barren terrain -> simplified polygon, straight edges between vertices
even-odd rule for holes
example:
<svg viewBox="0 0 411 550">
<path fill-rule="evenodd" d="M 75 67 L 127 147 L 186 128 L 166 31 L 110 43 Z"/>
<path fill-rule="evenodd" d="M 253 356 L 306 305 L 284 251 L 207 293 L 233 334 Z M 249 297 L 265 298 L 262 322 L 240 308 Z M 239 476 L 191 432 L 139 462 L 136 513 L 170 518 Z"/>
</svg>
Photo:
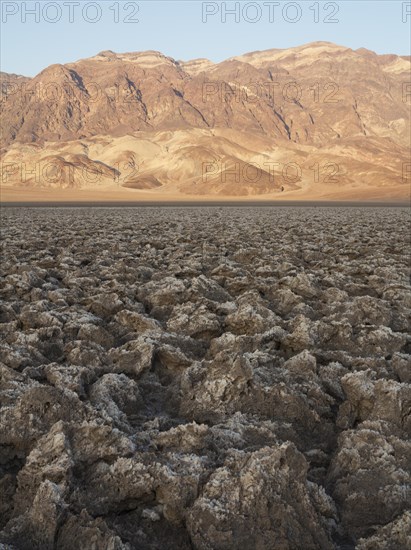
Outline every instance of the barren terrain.
<svg viewBox="0 0 411 550">
<path fill-rule="evenodd" d="M 410 355 L 409 220 L 406 208 L 93 208 L 39 208 L 2 209 L 0 405 L 0 548 L 21 550 L 246 549 L 321 549 L 396 550 L 411 547 Z"/>
<path fill-rule="evenodd" d="M 355 50 L 328 42 L 316 42 L 293 48 L 252 52 L 217 63 L 206 60 L 178 61 L 157 51 L 118 53 L 108 51 L 64 65 L 51 65 L 31 79 L 2 73 L 1 116 L 0 183 L 6 200 L 12 201 L 25 194 L 47 200 L 49 194 L 70 194 L 80 202 L 85 193 L 97 200 L 151 200 L 167 201 L 193 199 L 253 197 L 270 200 L 407 200 L 410 195 L 410 60 L 406 56 L 380 55 L 363 48 Z"/>
</svg>

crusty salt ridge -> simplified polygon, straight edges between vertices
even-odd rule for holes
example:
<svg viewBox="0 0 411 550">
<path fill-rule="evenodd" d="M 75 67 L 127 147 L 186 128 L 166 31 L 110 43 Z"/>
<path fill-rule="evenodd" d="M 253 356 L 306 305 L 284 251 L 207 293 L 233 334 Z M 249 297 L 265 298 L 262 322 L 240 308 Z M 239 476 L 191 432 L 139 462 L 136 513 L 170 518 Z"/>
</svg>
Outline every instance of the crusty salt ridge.
<svg viewBox="0 0 411 550">
<path fill-rule="evenodd" d="M 91 548 L 124 550 L 169 548 L 226 550 L 239 548 L 346 549 L 407 548 L 410 544 L 410 356 L 409 315 L 411 310 L 407 245 L 408 212 L 403 208 L 148 208 L 2 209 L 3 250 L 0 319 L 0 548 L 17 550 Z"/>
</svg>

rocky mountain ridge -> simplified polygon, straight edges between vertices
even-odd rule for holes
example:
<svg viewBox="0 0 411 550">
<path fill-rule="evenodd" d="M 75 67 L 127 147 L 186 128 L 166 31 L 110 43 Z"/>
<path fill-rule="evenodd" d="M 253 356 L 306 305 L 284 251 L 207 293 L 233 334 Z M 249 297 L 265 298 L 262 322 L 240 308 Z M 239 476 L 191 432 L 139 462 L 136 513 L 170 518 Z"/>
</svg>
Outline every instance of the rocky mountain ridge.
<svg viewBox="0 0 411 550">
<path fill-rule="evenodd" d="M 247 53 L 216 64 L 208 60 L 177 61 L 157 51 L 118 54 L 108 51 L 65 65 L 51 65 L 31 79 L 2 74 L 2 185 L 83 189 L 133 189 L 132 194 L 155 186 L 155 194 L 240 196 L 281 194 L 289 198 L 343 196 L 349 198 L 356 195 L 405 197 L 409 191 L 410 102 L 409 81 L 410 60 L 406 56 L 380 55 L 365 49 L 354 50 L 323 41 L 294 48 Z M 38 176 L 33 175 L 43 162 L 52 166 L 53 178 L 40 167 Z M 99 177 L 90 178 L 78 173 L 84 165 Z M 22 164 L 31 176 L 22 177 Z M 74 172 L 74 176 L 68 176 L 63 166 Z M 60 178 L 54 174 L 65 172 Z"/>
</svg>

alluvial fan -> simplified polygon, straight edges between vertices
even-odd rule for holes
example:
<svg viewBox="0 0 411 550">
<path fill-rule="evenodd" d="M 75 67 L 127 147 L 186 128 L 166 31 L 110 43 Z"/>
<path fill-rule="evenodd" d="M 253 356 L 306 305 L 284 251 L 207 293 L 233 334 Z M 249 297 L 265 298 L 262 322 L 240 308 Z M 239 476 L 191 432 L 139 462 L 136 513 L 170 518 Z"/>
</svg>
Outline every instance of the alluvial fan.
<svg viewBox="0 0 411 550">
<path fill-rule="evenodd" d="M 145 207 L 141 208 L 5 208 L 2 212 L 2 257 L 0 321 L 0 549 L 213 549 L 397 549 L 411 547 L 410 434 L 411 427 L 410 352 L 409 220 L 406 208 Z"/>
</svg>

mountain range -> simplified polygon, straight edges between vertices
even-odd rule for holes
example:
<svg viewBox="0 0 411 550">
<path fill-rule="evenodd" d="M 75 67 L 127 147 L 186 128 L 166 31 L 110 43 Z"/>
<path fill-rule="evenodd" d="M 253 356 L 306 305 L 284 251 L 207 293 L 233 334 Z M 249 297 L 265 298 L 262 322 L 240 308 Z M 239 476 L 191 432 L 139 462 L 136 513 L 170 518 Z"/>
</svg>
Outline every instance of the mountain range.
<svg viewBox="0 0 411 550">
<path fill-rule="evenodd" d="M 3 197 L 45 197 L 52 193 L 66 197 L 119 197 L 125 200 L 151 199 L 155 200 L 227 198 L 342 200 L 405 200 L 409 197 L 411 173 L 410 147 L 411 143 L 410 109 L 411 101 L 410 56 L 380 55 L 363 48 L 356 50 L 326 42 L 316 42 L 293 48 L 251 52 L 216 63 L 203 59 L 179 61 L 155 51 L 122 54 L 104 51 L 93 57 L 62 65 L 51 65 L 33 78 L 1 73 L 1 189 Z"/>
</svg>

